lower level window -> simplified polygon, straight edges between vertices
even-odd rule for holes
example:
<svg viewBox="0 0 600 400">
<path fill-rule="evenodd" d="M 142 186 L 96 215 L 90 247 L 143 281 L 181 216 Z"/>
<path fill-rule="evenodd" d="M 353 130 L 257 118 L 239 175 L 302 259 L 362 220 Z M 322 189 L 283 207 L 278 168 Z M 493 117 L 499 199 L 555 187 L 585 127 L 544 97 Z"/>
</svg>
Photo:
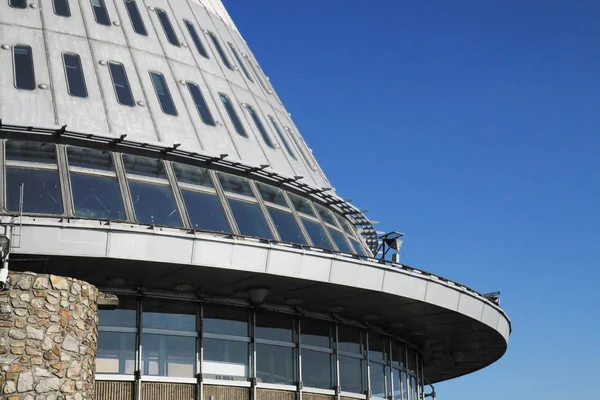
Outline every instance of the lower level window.
<svg viewBox="0 0 600 400">
<path fill-rule="evenodd" d="M 125 374 L 130 375 L 134 374 L 135 363 L 136 333 L 109 332 L 99 331 L 96 361 L 96 373 L 103 374 Z"/>
<path fill-rule="evenodd" d="M 324 389 L 332 389 L 334 385 L 334 369 L 332 360 L 333 356 L 332 354 L 324 352 L 303 349 L 301 357 L 302 361 L 302 374 L 303 386 L 308 387 Z"/>
<path fill-rule="evenodd" d="M 340 380 L 341 391 L 357 393 L 363 393 L 365 390 L 365 375 L 363 369 L 363 361 L 362 359 L 345 356 L 339 356 Z"/>
<path fill-rule="evenodd" d="M 195 373 L 195 360 L 196 338 L 165 335 L 142 334 L 142 374 L 157 376 L 180 377 L 194 377 Z"/>
<path fill-rule="evenodd" d="M 386 398 L 387 391 L 386 372 L 387 368 L 384 365 L 372 362 L 370 364 L 370 379 L 372 395 L 373 397 L 382 398 Z"/>
<path fill-rule="evenodd" d="M 60 187 L 58 171 L 54 170 L 43 170 L 20 168 L 7 167 L 6 172 L 6 206 L 9 211 L 19 211 L 20 199 L 20 189 L 23 184 L 23 211 L 26 212 L 46 214 L 63 214 L 62 197 Z"/>
<path fill-rule="evenodd" d="M 257 376 L 258 382 L 277 384 L 292 385 L 296 382 L 295 375 L 295 348 L 259 343 L 256 344 L 256 354 Z"/>
<path fill-rule="evenodd" d="M 203 341 L 203 366 L 202 371 L 204 376 L 209 379 L 238 380 L 245 380 L 249 375 L 249 345 L 247 342 L 205 338 Z"/>
</svg>

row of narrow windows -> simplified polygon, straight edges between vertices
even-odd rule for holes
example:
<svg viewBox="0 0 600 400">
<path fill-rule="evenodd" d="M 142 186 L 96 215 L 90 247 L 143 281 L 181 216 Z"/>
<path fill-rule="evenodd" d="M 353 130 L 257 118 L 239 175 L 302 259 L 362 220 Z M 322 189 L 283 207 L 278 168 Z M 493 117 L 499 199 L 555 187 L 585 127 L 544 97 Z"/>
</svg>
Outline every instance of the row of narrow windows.
<svg viewBox="0 0 600 400">
<path fill-rule="evenodd" d="M 32 47 L 24 45 L 17 45 L 13 47 L 14 66 L 14 84 L 17 89 L 28 90 L 34 90 L 36 86 L 35 72 Z M 88 93 L 80 55 L 72 53 L 63 53 L 62 56 L 67 88 L 69 95 L 82 98 L 88 97 Z M 108 67 L 118 104 L 131 107 L 135 106 L 135 101 L 124 64 L 110 60 Z M 164 75 L 155 71 L 149 71 L 151 81 L 162 111 L 168 115 L 177 116 L 178 112 Z M 198 84 L 187 81 L 186 86 L 200 117 L 204 124 L 215 127 L 216 122 Z M 219 97 L 236 131 L 241 137 L 249 138 L 248 134 L 242 122 L 230 97 L 223 93 L 219 92 Z M 257 130 L 268 147 L 275 149 L 276 147 L 262 119 L 254 107 L 246 104 L 247 111 Z M 268 115 L 269 121 L 290 157 L 296 160 L 298 159 L 286 136 L 281 129 L 273 116 Z M 310 160 L 302 148 L 301 144 L 294 136 L 290 129 L 286 127 L 289 136 L 300 150 L 310 166 Z"/>
</svg>

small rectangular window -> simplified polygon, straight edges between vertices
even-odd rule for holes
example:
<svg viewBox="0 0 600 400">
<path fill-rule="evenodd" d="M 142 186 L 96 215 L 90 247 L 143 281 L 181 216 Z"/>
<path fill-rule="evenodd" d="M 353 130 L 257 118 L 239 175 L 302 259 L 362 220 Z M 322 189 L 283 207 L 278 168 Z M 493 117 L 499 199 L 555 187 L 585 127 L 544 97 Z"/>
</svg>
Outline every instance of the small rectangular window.
<svg viewBox="0 0 600 400">
<path fill-rule="evenodd" d="M 144 24 L 139 10 L 137 4 L 135 0 L 124 0 L 125 5 L 133 27 L 134 31 L 138 34 L 145 36 L 147 36 L 147 32 Z"/>
<path fill-rule="evenodd" d="M 304 159 L 311 169 L 316 170 L 316 168 L 315 164 L 312 160 L 311 156 L 309 155 L 305 149 L 304 144 L 299 141 L 289 127 L 285 127 L 285 129 L 289 134 L 296 146 L 300 151 Z"/>
<path fill-rule="evenodd" d="M 34 65 L 32 55 L 32 49 L 28 46 L 19 45 L 13 47 L 14 65 L 14 83 L 16 88 L 27 90 L 34 90 L 36 86 L 35 81 Z"/>
<path fill-rule="evenodd" d="M 263 80 L 261 76 L 248 56 L 246 56 L 246 61 L 247 59 L 248 63 L 256 76 L 259 82 L 263 88 L 267 93 L 271 93 L 271 91 Z"/>
<path fill-rule="evenodd" d="M 27 8 L 27 1 L 25 0 L 9 0 L 9 2 L 8 2 L 10 7 L 15 8 L 23 9 Z"/>
<path fill-rule="evenodd" d="M 274 117 L 270 116 L 268 117 L 272 125 L 283 144 L 286 149 L 286 150 L 291 157 L 296 160 L 297 158 L 289 143 L 281 131 L 274 118 Z"/>
<path fill-rule="evenodd" d="M 104 0 L 91 0 L 94 16 L 97 23 L 102 25 L 109 26 L 111 25 L 110 17 L 109 17 L 107 9 Z"/>
<path fill-rule="evenodd" d="M 156 12 L 160 22 L 169 42 L 176 47 L 180 47 L 181 45 L 167 14 L 164 10 L 156 8 Z"/>
<path fill-rule="evenodd" d="M 129 83 L 124 65 L 119 63 L 113 62 L 109 62 L 109 70 L 115 91 L 118 103 L 124 105 L 129 106 L 133 106 L 135 105 L 132 92 Z"/>
<path fill-rule="evenodd" d="M 205 58 L 209 58 L 209 56 L 204 45 L 201 40 L 194 26 L 191 21 L 185 20 L 184 19 L 184 24 L 185 24 L 199 54 Z"/>
<path fill-rule="evenodd" d="M 67 17 L 71 17 L 71 13 L 69 4 L 69 0 L 53 0 L 53 5 L 54 13 L 59 16 Z"/>
<path fill-rule="evenodd" d="M 228 69 L 233 70 L 233 66 L 227 56 L 218 39 L 215 35 L 214 33 L 209 31 L 208 33 L 224 64 Z"/>
<path fill-rule="evenodd" d="M 199 114 L 201 118 L 204 123 L 211 126 L 215 126 L 215 121 L 210 112 L 200 89 L 196 84 L 187 81 L 187 86 L 190 93 L 193 99 Z"/>
<path fill-rule="evenodd" d="M 252 106 L 247 106 L 248 111 L 264 141 L 269 147 L 274 149 L 275 147 L 264 126 L 258 114 Z"/>
<path fill-rule="evenodd" d="M 87 88 L 86 89 L 85 79 L 79 55 L 75 54 L 65 54 L 63 56 L 63 60 L 66 76 L 67 86 L 68 92 L 71 96 L 84 98 L 88 97 Z"/>
<path fill-rule="evenodd" d="M 166 114 L 175 116 L 178 115 L 176 108 L 164 77 L 162 74 L 155 72 L 150 72 L 151 79 L 161 107 L 162 111 Z"/>
<path fill-rule="evenodd" d="M 225 107 L 228 114 L 238 134 L 244 137 L 248 137 L 248 136 L 240 120 L 238 115 L 235 110 L 231 101 L 225 94 L 219 93 L 220 98 Z"/>
<path fill-rule="evenodd" d="M 232 43 L 228 42 L 228 44 L 234 56 L 247 78 L 252 82 L 254 82 L 254 81 L 241 59 L 237 51 Z"/>
</svg>

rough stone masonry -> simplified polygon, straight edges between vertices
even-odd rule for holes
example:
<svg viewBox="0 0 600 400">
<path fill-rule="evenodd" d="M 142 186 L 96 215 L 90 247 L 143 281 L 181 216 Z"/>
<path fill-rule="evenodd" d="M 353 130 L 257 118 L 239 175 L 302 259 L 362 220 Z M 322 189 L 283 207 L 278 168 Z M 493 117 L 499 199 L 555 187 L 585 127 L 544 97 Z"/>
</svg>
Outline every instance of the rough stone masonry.
<svg viewBox="0 0 600 400">
<path fill-rule="evenodd" d="M 7 400 L 91 400 L 94 396 L 95 357 L 97 346 L 97 303 L 99 292 L 95 287 L 83 281 L 51 275 L 36 274 L 28 272 L 11 273 L 11 284 L 9 290 L 0 292 L 0 398 Z"/>
</svg>

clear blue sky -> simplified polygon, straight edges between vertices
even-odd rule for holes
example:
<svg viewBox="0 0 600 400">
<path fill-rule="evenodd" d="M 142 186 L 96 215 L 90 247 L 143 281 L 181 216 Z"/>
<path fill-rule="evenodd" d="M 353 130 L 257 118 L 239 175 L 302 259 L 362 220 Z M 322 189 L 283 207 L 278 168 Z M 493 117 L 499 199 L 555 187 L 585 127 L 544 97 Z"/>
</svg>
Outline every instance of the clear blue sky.
<svg viewBox="0 0 600 400">
<path fill-rule="evenodd" d="M 502 305 L 514 323 L 507 353 L 500 361 L 484 370 L 437 386 L 440 400 L 574 399 L 579 396 L 589 399 L 600 397 L 600 189 L 600 1 L 533 1 L 269 0 L 224 0 L 226 6 L 339 194 L 369 211 L 370 218 L 381 221 L 378 229 L 405 231 L 405 262 L 461 282 L 481 292 L 502 291 Z"/>
</svg>

